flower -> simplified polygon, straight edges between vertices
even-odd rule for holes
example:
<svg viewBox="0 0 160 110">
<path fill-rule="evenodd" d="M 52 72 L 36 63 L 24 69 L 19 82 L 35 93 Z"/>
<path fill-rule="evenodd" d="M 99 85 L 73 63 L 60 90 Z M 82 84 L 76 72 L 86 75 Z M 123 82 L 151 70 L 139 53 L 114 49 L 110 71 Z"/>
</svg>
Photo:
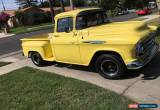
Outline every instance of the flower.
<svg viewBox="0 0 160 110">
<path fill-rule="evenodd" d="M 10 16 L 10 15 L 3 12 L 1 12 L 0 15 L 0 21 L 3 22 L 9 21 L 8 20 Z"/>
</svg>

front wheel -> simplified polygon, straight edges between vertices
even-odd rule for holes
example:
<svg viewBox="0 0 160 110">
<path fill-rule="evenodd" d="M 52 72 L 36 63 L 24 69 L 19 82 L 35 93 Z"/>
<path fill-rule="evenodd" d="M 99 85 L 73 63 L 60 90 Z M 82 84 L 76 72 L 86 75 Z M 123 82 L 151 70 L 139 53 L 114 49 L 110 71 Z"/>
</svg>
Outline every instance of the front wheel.
<svg viewBox="0 0 160 110">
<path fill-rule="evenodd" d="M 34 53 L 31 53 L 31 59 L 32 61 L 35 65 L 40 67 L 44 65 L 44 62 L 40 54 L 36 52 L 32 52 Z"/>
<path fill-rule="evenodd" d="M 121 78 L 124 74 L 126 70 L 126 68 L 122 60 L 118 56 L 114 55 L 106 54 L 108 55 L 101 55 L 101 56 L 97 58 L 97 60 L 95 64 L 96 69 L 99 74 L 105 78 L 110 79 L 117 79 Z"/>
</svg>

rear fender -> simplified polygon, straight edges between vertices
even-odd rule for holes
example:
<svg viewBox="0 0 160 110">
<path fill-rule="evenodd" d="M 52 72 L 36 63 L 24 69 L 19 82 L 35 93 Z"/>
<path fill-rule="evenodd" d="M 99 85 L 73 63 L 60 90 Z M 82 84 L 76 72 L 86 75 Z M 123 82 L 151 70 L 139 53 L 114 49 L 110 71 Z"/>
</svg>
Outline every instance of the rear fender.
<svg viewBox="0 0 160 110">
<path fill-rule="evenodd" d="M 24 54 L 26 57 L 30 57 L 29 53 L 34 52 L 38 52 L 44 60 L 48 58 L 53 57 L 51 46 L 49 41 L 22 41 L 22 46 Z"/>
</svg>

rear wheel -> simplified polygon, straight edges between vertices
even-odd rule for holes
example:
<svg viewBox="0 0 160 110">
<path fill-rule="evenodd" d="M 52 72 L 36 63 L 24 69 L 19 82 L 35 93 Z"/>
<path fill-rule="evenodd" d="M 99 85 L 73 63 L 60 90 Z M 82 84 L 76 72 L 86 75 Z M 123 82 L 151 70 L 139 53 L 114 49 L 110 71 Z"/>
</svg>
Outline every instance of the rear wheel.
<svg viewBox="0 0 160 110">
<path fill-rule="evenodd" d="M 120 58 L 115 55 L 109 55 L 105 54 L 107 55 L 104 54 L 97 58 L 97 60 L 95 64 L 96 69 L 99 74 L 105 78 L 110 79 L 117 79 L 121 78 L 124 74 L 126 70 L 126 68 L 122 60 L 120 59 L 122 58 Z"/>
<path fill-rule="evenodd" d="M 33 63 L 37 66 L 44 66 L 44 62 L 45 63 L 42 58 L 40 54 L 36 52 L 32 52 L 34 53 L 31 53 L 31 59 Z"/>
</svg>

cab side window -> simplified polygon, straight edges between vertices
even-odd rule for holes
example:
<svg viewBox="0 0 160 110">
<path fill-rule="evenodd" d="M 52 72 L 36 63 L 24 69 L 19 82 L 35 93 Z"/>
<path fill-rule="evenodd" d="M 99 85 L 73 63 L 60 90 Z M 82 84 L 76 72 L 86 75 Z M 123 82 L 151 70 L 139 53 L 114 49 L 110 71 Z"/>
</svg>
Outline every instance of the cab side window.
<svg viewBox="0 0 160 110">
<path fill-rule="evenodd" d="M 63 18 L 58 20 L 58 25 L 57 32 L 65 32 L 67 28 L 68 29 L 70 30 L 68 31 L 72 31 L 73 29 L 73 18 L 71 17 L 67 17 L 69 18 Z"/>
</svg>

